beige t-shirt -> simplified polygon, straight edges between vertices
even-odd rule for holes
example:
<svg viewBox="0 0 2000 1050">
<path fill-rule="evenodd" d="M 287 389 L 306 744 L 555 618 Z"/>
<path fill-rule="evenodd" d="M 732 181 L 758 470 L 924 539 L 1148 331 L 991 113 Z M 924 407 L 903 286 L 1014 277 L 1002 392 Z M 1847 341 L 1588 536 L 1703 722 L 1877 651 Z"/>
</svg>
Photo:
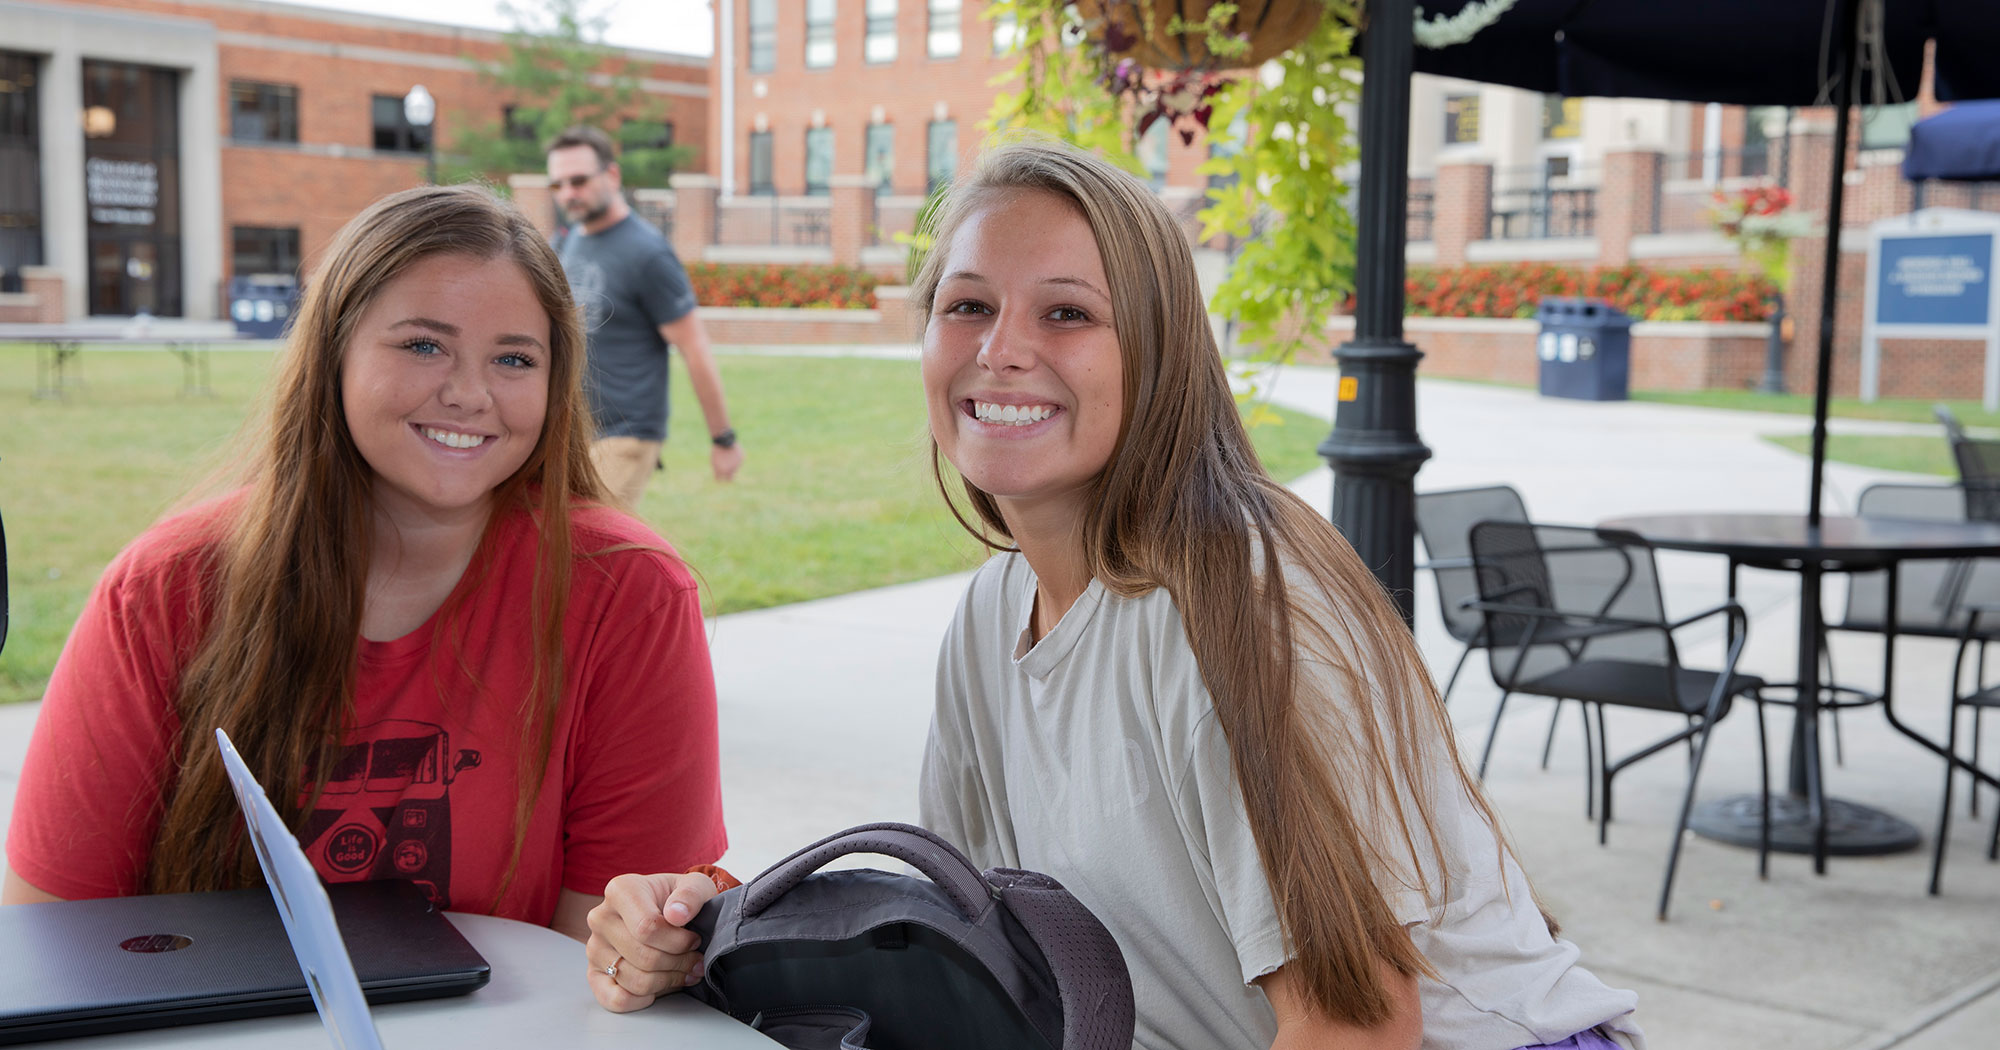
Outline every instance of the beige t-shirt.
<svg viewBox="0 0 2000 1050">
<path fill-rule="evenodd" d="M 1040 643 L 1028 645 L 1035 576 L 1020 555 L 1000 555 L 978 572 L 942 644 L 936 708 L 920 789 L 921 821 L 963 848 L 976 864 L 1038 870 L 1059 880 L 1110 927 L 1132 974 L 1138 1019 L 1135 1046 L 1144 1050 L 1266 1049 L 1277 1034 L 1272 1009 L 1252 981 L 1286 962 L 1282 933 L 1230 765 L 1227 745 L 1174 604 L 1163 589 L 1132 600 L 1111 595 L 1096 581 Z M 1602 1023 L 1644 1050 L 1630 1017 L 1637 996 L 1608 988 L 1577 964 L 1578 948 L 1548 934 L 1517 864 L 1497 865 L 1492 831 L 1456 786 L 1434 799 L 1454 896 L 1434 912 L 1421 893 L 1396 890 L 1394 874 L 1379 874 L 1392 910 L 1443 979 L 1421 981 L 1426 1049 L 1504 1050 L 1558 1040 Z"/>
</svg>

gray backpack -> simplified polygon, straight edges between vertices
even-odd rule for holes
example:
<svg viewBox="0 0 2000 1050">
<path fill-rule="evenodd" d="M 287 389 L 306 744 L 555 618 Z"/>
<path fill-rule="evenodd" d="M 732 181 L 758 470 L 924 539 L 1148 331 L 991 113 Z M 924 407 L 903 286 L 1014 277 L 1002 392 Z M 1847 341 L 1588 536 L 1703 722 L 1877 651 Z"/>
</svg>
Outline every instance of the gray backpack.
<svg viewBox="0 0 2000 1050">
<path fill-rule="evenodd" d="M 1123 955 L 1105 926 L 1055 880 L 1037 873 L 999 867 L 980 874 L 959 850 L 924 828 L 883 822 L 857 827 L 814 843 L 708 903 L 689 926 L 704 937 L 706 977 L 689 993 L 796 1050 L 1131 1050 L 1135 1007 Z M 817 871 L 835 858 L 857 853 L 883 854 L 906 862 L 928 878 L 868 870 Z"/>
</svg>

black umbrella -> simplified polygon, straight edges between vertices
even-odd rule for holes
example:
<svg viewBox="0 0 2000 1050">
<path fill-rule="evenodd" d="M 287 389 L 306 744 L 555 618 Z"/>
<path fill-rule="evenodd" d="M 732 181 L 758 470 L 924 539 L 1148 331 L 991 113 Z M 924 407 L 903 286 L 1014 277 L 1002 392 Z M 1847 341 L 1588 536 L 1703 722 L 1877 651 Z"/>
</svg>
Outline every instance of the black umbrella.
<svg viewBox="0 0 2000 1050">
<path fill-rule="evenodd" d="M 1855 83 L 1863 100 L 1915 96 L 1927 42 L 1936 41 L 1936 97 L 1942 100 L 2000 97 L 2000 66 L 1993 63 L 1991 47 L 2000 41 L 2000 4 L 1979 0 L 1519 0 L 1466 44 L 1416 50 L 1415 70 L 1568 95 L 1653 98 L 1746 105 L 1806 106 L 1832 103 L 1842 10 L 1864 14 L 1862 33 L 1867 59 Z M 1438 0 L 1424 5 L 1427 15 L 1458 14 L 1470 0 Z"/>
<path fill-rule="evenodd" d="M 1934 44 L 1934 94 L 1941 100 L 2000 97 L 2000 1 L 1983 0 L 1518 0 L 1466 43 L 1414 52 L 1415 70 L 1571 96 L 1639 97 L 1746 105 L 1834 105 L 1837 110 L 1821 302 L 1809 515 L 1818 524 L 1822 488 L 1844 169 L 1852 106 L 1858 102 L 1896 102 L 1916 96 L 1927 44 Z M 1473 0 L 1436 0 L 1425 9 L 1432 16 L 1458 14 Z"/>
</svg>

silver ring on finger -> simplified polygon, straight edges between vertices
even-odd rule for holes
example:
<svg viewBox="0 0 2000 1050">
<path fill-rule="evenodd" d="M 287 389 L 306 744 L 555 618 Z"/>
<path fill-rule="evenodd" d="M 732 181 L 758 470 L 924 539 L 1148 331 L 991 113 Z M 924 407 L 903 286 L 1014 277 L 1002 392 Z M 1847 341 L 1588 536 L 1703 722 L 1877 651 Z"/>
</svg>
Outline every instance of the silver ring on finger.
<svg viewBox="0 0 2000 1050">
<path fill-rule="evenodd" d="M 621 955 L 612 964 L 601 968 L 601 972 L 614 981 L 618 978 L 619 965 L 623 960 Z"/>
</svg>

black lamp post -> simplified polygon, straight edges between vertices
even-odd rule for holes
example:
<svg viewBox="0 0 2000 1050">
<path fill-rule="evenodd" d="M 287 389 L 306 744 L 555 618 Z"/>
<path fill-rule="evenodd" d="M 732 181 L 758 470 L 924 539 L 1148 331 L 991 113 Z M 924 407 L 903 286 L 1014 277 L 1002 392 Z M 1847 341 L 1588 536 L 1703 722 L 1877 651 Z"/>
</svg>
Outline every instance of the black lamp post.
<svg viewBox="0 0 2000 1050">
<path fill-rule="evenodd" d="M 1764 372 L 1756 388 L 1758 393 L 1781 394 L 1786 392 L 1782 330 L 1786 314 L 1785 290 L 1781 285 L 1773 295 L 1770 328 L 1767 337 Z M 1779 136 L 1770 136 L 1766 125 L 1766 142 L 1780 142 L 1776 179 L 1780 189 L 1789 189 L 1789 170 L 1791 107 L 1783 109 L 1783 127 Z"/>
<path fill-rule="evenodd" d="M 1407 623 L 1413 621 L 1414 543 L 1414 475 L 1432 453 L 1416 433 L 1415 370 L 1422 353 L 1403 338 L 1409 103 L 1413 53 L 1413 0 L 1372 0 L 1365 8 L 1356 257 L 1373 263 L 1356 268 L 1356 325 L 1353 339 L 1334 351 L 1341 375 L 1333 431 L 1317 449 L 1335 471 L 1331 519 L 1392 596 Z"/>
<path fill-rule="evenodd" d="M 403 99 L 403 106 L 406 122 L 414 129 L 423 129 L 425 140 L 427 182 L 433 185 L 437 183 L 435 132 L 432 126 L 436 116 L 436 104 L 434 98 L 422 84 L 413 86 Z"/>
</svg>

